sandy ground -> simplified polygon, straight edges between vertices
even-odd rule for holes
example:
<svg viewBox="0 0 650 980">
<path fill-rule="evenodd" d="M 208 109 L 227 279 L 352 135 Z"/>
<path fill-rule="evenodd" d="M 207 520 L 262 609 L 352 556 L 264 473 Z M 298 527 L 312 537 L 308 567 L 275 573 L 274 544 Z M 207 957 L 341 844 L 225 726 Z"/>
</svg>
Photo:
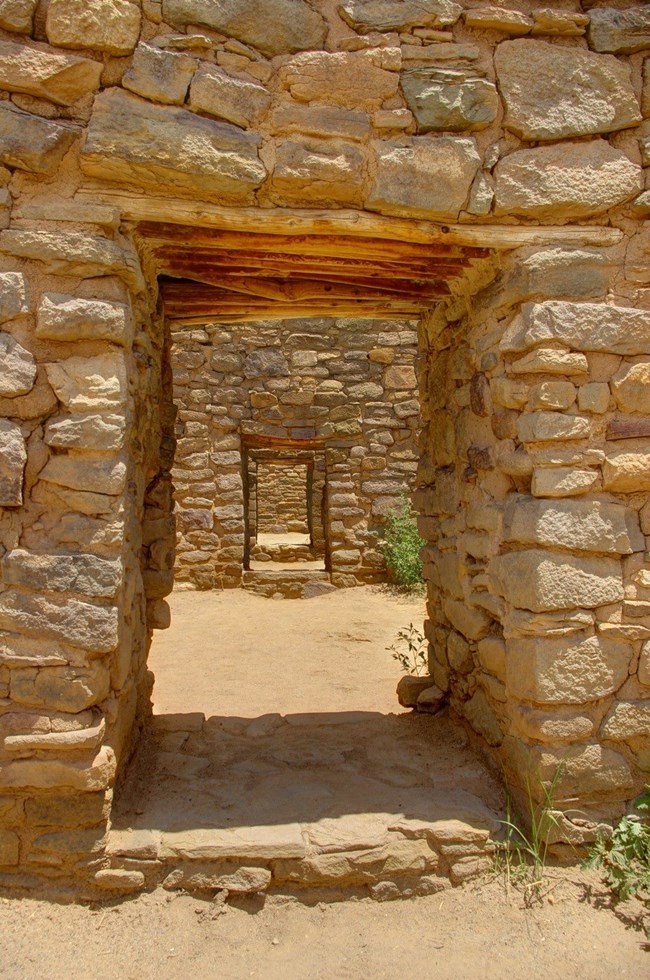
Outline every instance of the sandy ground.
<svg viewBox="0 0 650 980">
<path fill-rule="evenodd" d="M 6 978 L 175 980 L 179 978 L 239 978 L 350 980 L 414 978 L 485 978 L 598 980 L 650 976 L 650 948 L 638 926 L 639 906 L 614 907 L 595 875 L 572 869 L 551 871 L 544 900 L 528 909 L 519 890 L 506 889 L 502 876 L 431 896 L 383 904 L 367 899 L 309 906 L 287 899 L 241 899 L 226 908 L 189 896 L 157 892 L 95 907 L 54 905 L 39 901 L 0 899 L 0 977 Z M 197 710 L 212 715 L 256 718 L 265 713 L 372 711 L 386 714 L 399 710 L 393 694 L 399 668 L 385 649 L 401 626 L 422 621 L 422 601 L 396 598 L 376 589 L 345 592 L 306 601 L 277 602 L 241 593 L 179 593 L 173 597 L 174 627 L 156 640 L 151 660 L 157 676 L 155 693 L 157 713 Z"/>
</svg>

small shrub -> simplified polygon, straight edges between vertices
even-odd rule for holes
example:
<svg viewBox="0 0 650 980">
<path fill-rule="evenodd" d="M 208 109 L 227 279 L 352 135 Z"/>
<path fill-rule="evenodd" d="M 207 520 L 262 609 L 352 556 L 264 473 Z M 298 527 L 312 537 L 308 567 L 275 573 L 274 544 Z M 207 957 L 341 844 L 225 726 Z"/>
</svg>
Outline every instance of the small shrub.
<svg viewBox="0 0 650 980">
<path fill-rule="evenodd" d="M 397 641 L 385 649 L 392 651 L 393 659 L 397 660 L 405 672 L 419 676 L 427 670 L 427 658 L 425 650 L 425 637 L 412 623 L 397 632 Z"/>
<path fill-rule="evenodd" d="M 585 867 L 602 869 L 605 882 L 617 898 L 623 901 L 635 896 L 650 909 L 650 783 L 633 803 L 639 814 L 631 814 L 622 818 L 614 829 L 610 838 L 599 837 L 591 850 Z M 650 928 L 647 932 L 650 939 Z"/>
<path fill-rule="evenodd" d="M 385 526 L 384 539 L 379 546 L 391 578 L 396 584 L 406 589 L 412 589 L 423 583 L 422 564 L 419 552 L 425 543 L 417 529 L 416 516 L 409 502 L 405 497 L 401 505 L 388 513 Z"/>
</svg>

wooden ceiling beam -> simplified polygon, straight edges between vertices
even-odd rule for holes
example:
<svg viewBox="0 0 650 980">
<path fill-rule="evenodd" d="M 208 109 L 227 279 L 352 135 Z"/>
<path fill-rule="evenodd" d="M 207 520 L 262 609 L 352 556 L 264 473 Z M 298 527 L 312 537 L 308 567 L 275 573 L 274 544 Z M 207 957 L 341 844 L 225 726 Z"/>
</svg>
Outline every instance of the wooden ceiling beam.
<svg viewBox="0 0 650 980">
<path fill-rule="evenodd" d="M 275 299 L 324 298 L 346 296 L 362 296 L 375 293 L 393 297 L 401 296 L 434 300 L 449 293 L 449 287 L 445 281 L 428 282 L 423 284 L 379 279 L 360 280 L 352 278 L 343 281 L 300 279 L 281 281 L 265 278 L 225 276 L 211 278 L 207 277 L 192 287 L 186 282 L 175 283 L 169 280 L 162 283 L 163 294 L 168 301 L 194 299 L 210 296 L 214 288 L 232 292 Z"/>
</svg>

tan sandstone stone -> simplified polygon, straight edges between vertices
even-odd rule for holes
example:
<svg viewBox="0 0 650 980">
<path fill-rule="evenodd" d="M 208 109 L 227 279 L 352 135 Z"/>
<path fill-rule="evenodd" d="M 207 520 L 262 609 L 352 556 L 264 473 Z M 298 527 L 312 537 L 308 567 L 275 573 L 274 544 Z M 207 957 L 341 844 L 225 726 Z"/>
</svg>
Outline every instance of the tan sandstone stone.
<svg viewBox="0 0 650 980">
<path fill-rule="evenodd" d="M 618 406 L 623 412 L 634 412 L 650 414 L 650 361 L 632 364 L 623 364 L 619 370 L 612 379 L 611 384 L 612 390 Z"/>
<path fill-rule="evenodd" d="M 180 105 L 184 103 L 190 84 L 197 67 L 197 60 L 183 53 L 169 52 L 142 42 L 136 49 L 131 66 L 121 79 L 123 87 L 145 98 L 166 104 Z"/>
<path fill-rule="evenodd" d="M 112 652 L 117 644 L 118 612 L 115 607 L 97 606 L 74 598 L 64 599 L 50 595 L 42 595 L 7 589 L 0 594 L 0 628 L 34 637 L 51 639 L 69 643 L 97 654 Z M 54 671 L 59 668 L 47 668 Z"/>
<path fill-rule="evenodd" d="M 505 332 L 500 343 L 500 349 L 505 353 L 521 352 L 545 343 L 556 342 L 579 350 L 628 355 L 634 355 L 650 353 L 650 318 L 645 310 L 601 304 L 552 301 L 524 304 L 520 314 Z"/>
<path fill-rule="evenodd" d="M 390 0 L 343 0 L 338 9 L 345 22 L 359 32 L 374 31 L 386 31 L 407 30 L 412 27 L 440 27 L 454 24 L 460 16 L 463 7 L 452 0 L 403 0 L 398 5 Z"/>
<path fill-rule="evenodd" d="M 635 492 L 650 490 L 650 452 L 644 444 L 638 447 L 616 450 L 609 450 L 603 468 L 603 489 L 614 492 Z"/>
<path fill-rule="evenodd" d="M 531 493 L 537 497 L 568 497 L 579 496 L 586 493 L 598 483 L 598 473 L 593 470 L 583 470 L 572 467 L 556 467 L 552 468 L 534 467 L 531 485 Z"/>
<path fill-rule="evenodd" d="M 495 63 L 500 87 L 506 106 L 505 126 L 524 140 L 553 140 L 615 131 L 635 125 L 641 118 L 628 67 L 617 59 L 574 48 L 561 47 L 544 41 L 521 39 L 501 43 L 496 50 Z"/>
<path fill-rule="evenodd" d="M 631 655 L 630 645 L 619 640 L 590 637 L 578 639 L 540 637 L 511 637 L 507 642 L 506 667 L 506 686 L 509 696 L 542 704 L 581 704 L 593 701 L 613 693 L 627 678 Z"/>
<path fill-rule="evenodd" d="M 396 95 L 399 81 L 399 75 L 380 66 L 377 52 L 371 50 L 367 52 L 309 52 L 298 55 L 280 70 L 280 78 L 285 87 L 290 91 L 293 98 L 300 102 L 318 101 L 338 105 L 350 109 L 364 108 L 369 109 L 379 109 L 384 101 Z"/>
<path fill-rule="evenodd" d="M 128 307 L 123 304 L 94 300 L 88 300 L 65 294 L 44 293 L 39 307 L 36 331 L 36 336 L 41 338 L 62 341 L 104 340 L 125 346 L 132 340 L 133 324 L 131 313 Z"/>
<path fill-rule="evenodd" d="M 126 55 L 132 52 L 137 42 L 140 30 L 141 18 L 140 4 L 131 0 L 93 0 L 92 4 L 84 0 L 50 0 L 47 10 L 46 29 L 50 43 L 59 47 L 80 49 L 85 48 L 103 51 L 115 55 Z"/>
<path fill-rule="evenodd" d="M 495 214 L 538 218 L 549 222 L 595 215 L 620 205 L 634 196 L 641 188 L 641 171 L 623 152 L 611 146 L 604 140 L 597 139 L 584 143 L 564 143 L 516 151 L 499 161 L 495 170 L 496 188 Z"/>
<path fill-rule="evenodd" d="M 7 41 L 0 41 L 0 86 L 8 91 L 22 93 L 49 100 L 67 107 L 98 88 L 102 69 L 101 63 L 57 52 L 49 51 Z"/>
<path fill-rule="evenodd" d="M 509 372 L 513 374 L 538 374 L 565 375 L 580 375 L 587 374 L 589 370 L 588 361 L 584 354 L 560 350 L 553 348 L 539 348 L 508 364 Z"/>
<path fill-rule="evenodd" d="M 23 504 L 23 478 L 27 457 L 25 442 L 20 427 L 15 423 L 5 419 L 0 419 L 0 507 L 15 507 Z"/>
<path fill-rule="evenodd" d="M 490 572 L 495 579 L 501 595 L 514 606 L 536 612 L 577 608 L 593 608 L 623 599 L 622 571 L 620 561 L 612 558 L 585 556 L 578 557 L 531 549 L 498 556 L 492 560 Z"/>
<path fill-rule="evenodd" d="M 31 33 L 32 27 L 33 16 L 39 0 L 0 0 L 0 27 L 5 30 L 20 33 Z"/>
<path fill-rule="evenodd" d="M 13 398 L 29 393 L 32 389 L 36 379 L 37 369 L 35 361 L 31 353 L 24 348 L 8 333 L 0 332 L 0 397 Z"/>
<path fill-rule="evenodd" d="M 542 409 L 555 410 L 567 410 L 573 403 L 576 396 L 576 388 L 571 382 L 561 381 L 547 381 L 533 387 L 530 392 L 527 406 L 530 411 L 534 411 Z"/>
<path fill-rule="evenodd" d="M 64 157 L 72 145 L 77 135 L 75 130 L 66 127 L 19 110 L 10 103 L 4 102 L 0 105 L 0 160 L 10 166 L 33 173 L 42 174 L 53 174 L 59 167 Z"/>
<path fill-rule="evenodd" d="M 619 554 L 630 554 L 634 551 L 644 551 L 644 538 L 640 530 L 636 513 L 619 504 L 593 500 L 580 501 L 576 500 L 550 501 L 530 498 L 522 495 L 511 495 L 505 506 L 504 541 L 564 548 L 572 550 Z"/>
<path fill-rule="evenodd" d="M 601 731 L 603 737 L 619 741 L 642 737 L 650 737 L 650 701 L 617 701 L 604 720 Z"/>
<path fill-rule="evenodd" d="M 578 415 L 566 415 L 554 412 L 541 411 L 521 415 L 517 421 L 517 431 L 519 440 L 523 443 L 532 443 L 541 441 L 560 440 L 574 440 L 587 438 L 591 430 L 590 420 L 586 417 Z"/>
<path fill-rule="evenodd" d="M 71 357 L 63 361 L 46 365 L 48 379 L 60 401 L 72 412 L 83 412 L 95 410 L 115 410 L 125 404 L 127 395 L 126 369 L 123 357 L 118 354 L 107 354 L 89 358 Z"/>
<path fill-rule="evenodd" d="M 353 205 L 361 203 L 366 167 L 365 153 L 357 144 L 336 139 L 306 138 L 298 136 L 278 143 L 276 150 L 276 163 L 271 181 L 270 188 L 273 199 L 279 202 L 295 202 L 306 201 L 324 206 L 332 203 Z"/>
<path fill-rule="evenodd" d="M 192 109 L 210 114 L 244 128 L 256 127 L 267 112 L 271 103 L 271 95 L 263 86 L 230 74 L 219 67 L 203 63 L 192 80 L 189 103 Z"/>
</svg>

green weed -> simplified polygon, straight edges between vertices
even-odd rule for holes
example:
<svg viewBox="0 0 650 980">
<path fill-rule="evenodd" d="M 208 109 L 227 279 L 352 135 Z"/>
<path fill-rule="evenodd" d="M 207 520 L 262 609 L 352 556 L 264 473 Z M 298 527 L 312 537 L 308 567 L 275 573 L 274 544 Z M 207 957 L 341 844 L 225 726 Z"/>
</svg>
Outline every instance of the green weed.
<svg viewBox="0 0 650 980">
<path fill-rule="evenodd" d="M 401 505 L 388 513 L 384 531 L 384 540 L 378 545 L 384 559 L 390 576 L 394 583 L 407 590 L 415 589 L 423 583 L 423 572 L 420 552 L 425 543 L 418 532 L 415 513 L 412 509 L 410 501 L 404 498 Z"/>
</svg>

